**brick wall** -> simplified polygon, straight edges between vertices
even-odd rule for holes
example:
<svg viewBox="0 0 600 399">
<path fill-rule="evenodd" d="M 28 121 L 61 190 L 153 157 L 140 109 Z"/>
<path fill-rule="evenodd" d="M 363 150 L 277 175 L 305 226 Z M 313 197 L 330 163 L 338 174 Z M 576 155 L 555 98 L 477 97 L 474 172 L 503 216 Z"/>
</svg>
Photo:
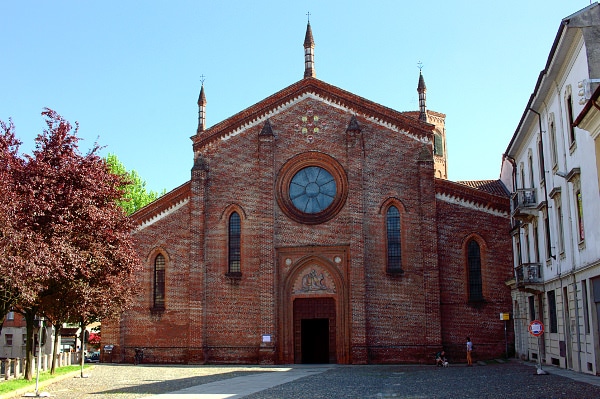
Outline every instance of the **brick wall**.
<svg viewBox="0 0 600 399">
<path fill-rule="evenodd" d="M 475 211 L 469 207 L 438 201 L 437 211 L 440 275 L 441 308 L 443 330 L 442 343 L 450 361 L 466 361 L 466 336 L 470 337 L 476 349 L 473 354 L 474 360 L 501 357 L 505 350 L 504 321 L 500 321 L 500 312 L 511 312 L 510 288 L 503 283 L 511 278 L 513 272 L 511 243 L 509 239 L 510 222 L 507 216 L 498 216 L 482 211 Z M 469 302 L 468 274 L 466 244 L 469 239 L 476 239 L 481 249 L 483 296 L 483 302 Z M 509 347 L 513 348 L 514 339 L 512 325 L 507 325 Z"/>
<path fill-rule="evenodd" d="M 271 115 L 268 120 L 238 130 L 238 119 L 254 112 L 257 105 L 208 131 L 200 133 L 194 143 L 196 160 L 190 184 L 143 213 L 149 222 L 135 234 L 145 271 L 140 275 L 142 290 L 135 306 L 118 321 L 103 324 L 103 344 L 116 344 L 117 361 L 131 361 L 134 347 L 145 347 L 145 360 L 153 362 L 222 363 L 290 363 L 298 360 L 298 321 L 292 306 L 294 300 L 324 298 L 335 307 L 330 360 L 340 363 L 430 362 L 433 353 L 443 346 L 456 357 L 467 334 L 490 357 L 499 354 L 498 313 L 510 309 L 510 292 L 503 284 L 511 269 L 507 218 L 490 216 L 467 207 L 437 201 L 430 141 L 432 126 L 407 121 L 403 131 L 310 96 Z M 283 211 L 277 197 L 285 194 L 276 181 L 297 157 L 318 158 L 324 167 L 342 171 L 344 187 L 343 206 L 336 215 L 316 223 L 299 222 Z M 464 301 L 465 279 L 463 239 L 474 232 L 485 242 L 484 284 L 487 304 L 477 307 Z M 402 274 L 387 273 L 385 214 L 389 205 L 395 205 L 402 213 Z M 232 211 L 241 215 L 242 276 L 227 275 L 227 224 Z M 165 310 L 152 309 L 154 257 L 160 252 L 167 260 Z M 302 281 L 312 269 L 321 277 L 320 285 L 303 290 Z M 225 139 L 208 139 L 225 129 L 231 134 Z M 372 104 L 386 119 L 395 113 Z M 358 125 L 348 130 L 354 114 Z M 263 336 L 272 338 L 263 343 Z"/>
</svg>

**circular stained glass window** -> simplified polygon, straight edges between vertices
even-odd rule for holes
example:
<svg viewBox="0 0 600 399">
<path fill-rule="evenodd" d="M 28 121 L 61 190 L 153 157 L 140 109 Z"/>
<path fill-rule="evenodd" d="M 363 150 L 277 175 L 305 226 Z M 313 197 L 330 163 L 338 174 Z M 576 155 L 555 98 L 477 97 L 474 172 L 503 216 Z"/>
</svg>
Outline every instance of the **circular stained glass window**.
<svg viewBox="0 0 600 399">
<path fill-rule="evenodd" d="M 347 197 L 348 186 L 345 172 L 341 165 L 331 156 L 317 152 L 307 152 L 295 156 L 283 165 L 278 175 L 276 183 L 277 202 L 284 213 L 296 222 L 307 224 L 317 224 L 325 222 L 336 216 L 343 207 Z"/>
<path fill-rule="evenodd" d="M 317 166 L 311 166 L 302 169 L 295 174 L 290 183 L 289 190 L 289 196 L 294 206 L 300 211 L 309 214 L 314 214 L 323 211 L 332 204 L 336 195 L 336 183 L 334 177 L 326 170 Z"/>
</svg>

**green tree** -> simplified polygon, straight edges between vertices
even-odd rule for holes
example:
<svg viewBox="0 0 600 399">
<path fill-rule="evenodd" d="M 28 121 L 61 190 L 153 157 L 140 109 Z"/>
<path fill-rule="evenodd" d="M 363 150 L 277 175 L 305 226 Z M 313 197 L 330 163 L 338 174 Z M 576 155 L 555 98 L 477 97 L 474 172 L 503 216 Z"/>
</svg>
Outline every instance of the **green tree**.
<svg viewBox="0 0 600 399">
<path fill-rule="evenodd" d="M 160 193 L 151 190 L 147 190 L 146 183 L 135 170 L 128 171 L 115 154 L 108 154 L 105 160 L 109 167 L 111 173 L 121 176 L 127 181 L 126 185 L 122 187 L 123 193 L 123 200 L 119 201 L 119 205 L 123 208 L 127 215 L 131 214 L 155 200 L 166 193 L 165 189 Z"/>
</svg>

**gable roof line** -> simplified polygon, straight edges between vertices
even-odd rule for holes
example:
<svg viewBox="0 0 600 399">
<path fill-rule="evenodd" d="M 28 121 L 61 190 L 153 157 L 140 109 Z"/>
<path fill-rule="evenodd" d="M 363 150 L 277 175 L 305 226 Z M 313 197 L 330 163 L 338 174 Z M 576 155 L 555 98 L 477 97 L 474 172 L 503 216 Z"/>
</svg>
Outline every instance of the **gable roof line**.
<svg viewBox="0 0 600 399">
<path fill-rule="evenodd" d="M 350 110 L 387 127 L 397 126 L 398 130 L 406 131 L 416 137 L 427 140 L 433 131 L 434 126 L 415 119 L 406 114 L 381 105 L 349 92 L 314 78 L 305 78 L 289 86 L 236 114 L 192 137 L 194 145 L 194 150 L 218 139 L 231 134 L 250 125 L 259 123 L 273 113 L 294 103 L 305 96 L 310 94 L 340 108 Z"/>
<path fill-rule="evenodd" d="M 323 101 L 331 106 L 343 110 L 348 109 L 341 104 L 332 102 L 325 98 L 321 97 L 317 94 L 313 92 L 305 92 L 299 96 L 256 118 L 238 127 L 234 130 L 227 133 L 222 134 L 215 138 L 211 138 L 205 141 L 200 142 L 201 146 L 209 145 L 216 140 L 220 139 L 224 141 L 239 134 L 247 129 L 260 124 L 266 121 L 275 114 L 287 109 L 307 98 L 310 98 Z M 405 135 L 421 142 L 426 143 L 430 142 L 426 136 L 412 134 L 384 120 L 366 115 L 359 115 L 366 119 L 381 126 Z"/>
<path fill-rule="evenodd" d="M 495 209 L 503 214 L 510 215 L 510 202 L 508 193 L 501 195 L 495 194 L 463 184 L 450 181 L 444 179 L 436 178 L 435 183 L 436 197 L 441 199 L 446 198 L 450 198 L 459 199 L 461 203 L 472 203 L 487 209 Z"/>
<path fill-rule="evenodd" d="M 141 227 L 153 219 L 170 210 L 178 205 L 183 203 L 189 200 L 191 196 L 191 181 L 187 181 L 187 182 L 160 197 L 156 200 L 140 209 L 129 216 L 135 224 Z"/>
</svg>

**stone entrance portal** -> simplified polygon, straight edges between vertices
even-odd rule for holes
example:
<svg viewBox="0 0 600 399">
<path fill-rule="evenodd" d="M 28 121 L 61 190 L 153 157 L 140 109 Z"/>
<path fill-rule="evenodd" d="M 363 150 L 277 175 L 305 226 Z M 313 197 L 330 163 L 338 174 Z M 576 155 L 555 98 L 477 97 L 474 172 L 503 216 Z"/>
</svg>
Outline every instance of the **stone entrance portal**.
<svg viewBox="0 0 600 399">
<path fill-rule="evenodd" d="M 294 302 L 294 357 L 295 363 L 336 363 L 336 319 L 335 302 L 333 298 L 297 298 Z"/>
<path fill-rule="evenodd" d="M 278 248 L 278 260 L 281 291 L 279 292 L 278 311 L 280 323 L 278 323 L 280 342 L 276 353 L 277 362 L 284 364 L 297 363 L 313 364 L 322 363 L 338 363 L 345 364 L 350 362 L 349 306 L 347 287 L 347 261 L 348 247 L 322 247 L 313 246 L 309 247 Z"/>
</svg>

